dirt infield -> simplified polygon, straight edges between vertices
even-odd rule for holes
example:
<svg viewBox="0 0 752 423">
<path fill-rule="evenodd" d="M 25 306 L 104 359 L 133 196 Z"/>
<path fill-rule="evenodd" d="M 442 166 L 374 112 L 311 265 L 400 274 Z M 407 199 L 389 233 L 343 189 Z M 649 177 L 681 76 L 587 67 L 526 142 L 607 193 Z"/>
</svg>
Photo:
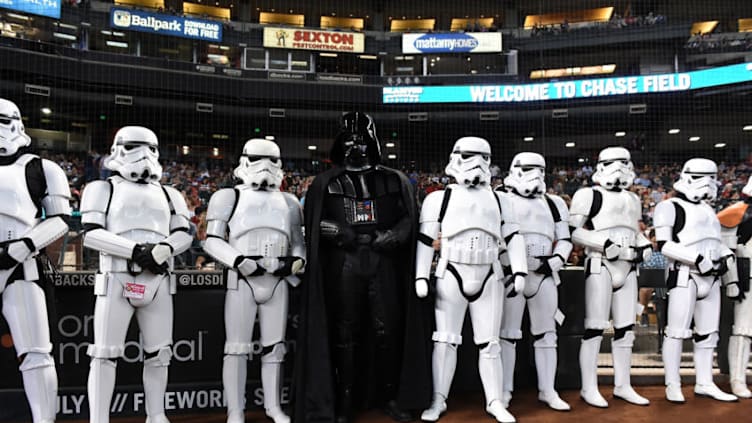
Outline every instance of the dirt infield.
<svg viewBox="0 0 752 423">
<path fill-rule="evenodd" d="M 663 386 L 637 386 L 637 391 L 651 400 L 651 405 L 644 407 L 631 405 L 623 401 L 613 399 L 610 387 L 604 386 L 602 392 L 611 406 L 607 409 L 598 409 L 587 405 L 580 399 L 577 391 L 563 391 L 561 397 L 573 407 L 571 412 L 557 412 L 549 409 L 537 401 L 537 393 L 531 390 L 516 393 L 510 409 L 520 423 L 562 423 L 573 422 L 622 423 L 626 422 L 699 423 L 724 422 L 722 423 L 748 422 L 752 421 L 752 399 L 733 403 L 724 403 L 705 398 L 695 397 L 692 391 L 692 385 L 685 385 L 683 390 L 687 402 L 683 405 L 676 405 L 665 401 Z M 478 394 L 459 394 L 452 396 L 448 404 L 448 412 L 440 419 L 440 423 L 477 422 L 493 422 L 492 417 L 485 413 L 482 396 Z M 194 414 L 192 415 L 173 415 L 169 416 L 172 423 L 223 423 L 226 416 L 219 414 Z M 357 420 L 358 423 L 389 423 L 393 421 L 377 411 L 367 413 Z M 247 413 L 247 422 L 271 422 L 260 411 L 254 410 Z M 141 423 L 145 419 L 139 418 L 112 419 L 112 423 Z M 727 384 L 720 384 L 722 389 L 728 390 Z M 78 420 L 69 422 L 82 423 L 86 422 Z"/>
</svg>

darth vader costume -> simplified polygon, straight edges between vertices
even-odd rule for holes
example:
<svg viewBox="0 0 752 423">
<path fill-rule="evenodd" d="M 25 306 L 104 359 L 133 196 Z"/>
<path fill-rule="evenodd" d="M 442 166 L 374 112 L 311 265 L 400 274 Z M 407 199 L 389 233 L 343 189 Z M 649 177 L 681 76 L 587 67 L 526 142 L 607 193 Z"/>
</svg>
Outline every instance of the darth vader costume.
<svg viewBox="0 0 752 423">
<path fill-rule="evenodd" d="M 366 114 L 353 112 L 343 115 L 340 132 L 330 153 L 335 167 L 317 176 L 309 188 L 305 201 L 305 227 L 308 256 L 306 278 L 302 285 L 301 314 L 296 350 L 294 416 L 296 422 L 348 422 L 360 406 L 382 406 L 387 413 L 397 420 L 409 420 L 410 415 L 401 410 L 419 410 L 429 404 L 431 392 L 429 328 L 432 305 L 418 299 L 412 290 L 412 266 L 416 234 L 417 210 L 411 186 L 404 174 L 380 164 L 380 150 L 373 120 Z"/>
</svg>

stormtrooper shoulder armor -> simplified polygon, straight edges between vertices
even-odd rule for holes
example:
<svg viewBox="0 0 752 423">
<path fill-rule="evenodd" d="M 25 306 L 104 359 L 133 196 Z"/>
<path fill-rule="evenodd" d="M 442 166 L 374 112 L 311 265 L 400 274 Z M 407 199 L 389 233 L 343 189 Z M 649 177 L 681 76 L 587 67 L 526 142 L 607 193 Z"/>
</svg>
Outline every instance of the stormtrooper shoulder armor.
<svg viewBox="0 0 752 423">
<path fill-rule="evenodd" d="M 558 214 L 558 218 L 554 215 L 554 219 L 556 239 L 561 240 L 570 238 L 569 223 L 570 218 L 568 209 L 563 199 L 559 196 L 546 194 L 546 198 L 550 200 Z M 554 210 L 552 210 L 553 215 Z"/>
<path fill-rule="evenodd" d="M 238 192 L 234 189 L 230 188 L 224 188 L 217 191 L 211 196 L 207 212 L 207 221 L 218 220 L 224 222 L 228 222 L 232 216 L 236 207 L 237 203 Z"/>
<path fill-rule="evenodd" d="M 594 193 L 594 189 L 589 187 L 579 189 L 573 196 L 569 212 L 569 225 L 576 228 L 583 227 L 589 218 L 593 207 Z"/>
<path fill-rule="evenodd" d="M 445 195 L 445 191 L 442 190 L 431 192 L 424 200 L 421 208 L 420 217 L 420 223 L 429 222 L 439 222 L 442 208 L 443 202 Z"/>
<path fill-rule="evenodd" d="M 106 227 L 106 217 L 112 192 L 112 186 L 108 181 L 96 180 L 87 184 L 82 195 L 80 208 L 82 217 L 82 225 L 92 224 L 101 227 Z"/>
<path fill-rule="evenodd" d="M 63 170 L 55 163 L 45 159 L 42 159 L 42 167 L 47 187 L 47 196 L 43 199 L 42 204 L 48 217 L 52 216 L 61 215 L 69 216 L 71 214 L 70 201 L 71 194 L 67 178 Z"/>
</svg>

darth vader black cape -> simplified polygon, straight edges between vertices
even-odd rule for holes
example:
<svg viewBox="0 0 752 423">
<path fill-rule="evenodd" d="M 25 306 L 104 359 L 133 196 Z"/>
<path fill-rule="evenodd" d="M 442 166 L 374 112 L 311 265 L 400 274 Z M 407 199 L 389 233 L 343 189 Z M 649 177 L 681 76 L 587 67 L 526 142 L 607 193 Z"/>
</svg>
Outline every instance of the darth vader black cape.
<svg viewBox="0 0 752 423">
<path fill-rule="evenodd" d="M 324 283 L 319 262 L 320 225 L 324 195 L 331 180 L 344 173 L 344 168 L 336 167 L 316 176 L 305 197 L 305 227 L 308 258 L 306 276 L 301 286 L 300 317 L 297 339 L 293 386 L 293 420 L 297 423 L 333 422 L 335 418 L 335 382 L 329 340 L 329 323 L 326 309 Z M 431 358 L 431 329 L 433 314 L 433 305 L 430 301 L 418 299 L 414 291 L 414 255 L 416 247 L 417 223 L 417 208 L 411 185 L 405 175 L 393 169 L 379 165 L 381 171 L 398 174 L 401 181 L 403 200 L 413 224 L 410 240 L 399 253 L 403 266 L 394 272 L 403 279 L 405 302 L 403 350 L 397 401 L 399 407 L 404 410 L 422 410 L 430 405 L 432 393 Z"/>
</svg>

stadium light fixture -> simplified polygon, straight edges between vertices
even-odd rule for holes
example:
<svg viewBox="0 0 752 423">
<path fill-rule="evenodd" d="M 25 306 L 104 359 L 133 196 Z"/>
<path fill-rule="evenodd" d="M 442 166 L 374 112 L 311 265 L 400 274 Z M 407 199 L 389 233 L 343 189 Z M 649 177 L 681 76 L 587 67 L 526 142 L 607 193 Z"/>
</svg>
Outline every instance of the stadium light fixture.
<svg viewBox="0 0 752 423">
<path fill-rule="evenodd" d="M 680 133 L 680 129 L 676 128 L 673 128 L 668 130 L 668 134 L 674 135 Z"/>
<path fill-rule="evenodd" d="M 392 142 L 389 142 L 384 145 L 388 148 L 394 148 L 395 146 L 396 145 Z"/>
<path fill-rule="evenodd" d="M 317 146 L 315 145 L 308 145 L 307 149 L 313 151 L 317 150 Z"/>
<path fill-rule="evenodd" d="M 188 155 L 190 152 L 190 146 L 186 145 L 183 145 L 182 148 L 182 154 L 184 155 Z"/>
<path fill-rule="evenodd" d="M 689 137 L 689 141 L 691 142 L 695 142 L 700 141 L 701 137 L 697 136 L 691 136 L 693 137 Z"/>
<path fill-rule="evenodd" d="M 397 155 L 395 154 L 390 154 L 386 157 L 388 157 L 388 159 L 393 160 L 397 158 Z"/>
<path fill-rule="evenodd" d="M 747 125 L 742 128 L 743 131 L 752 131 L 752 125 Z"/>
<path fill-rule="evenodd" d="M 585 159 L 583 158 L 579 158 L 578 161 L 580 163 L 584 163 L 585 161 Z"/>
<path fill-rule="evenodd" d="M 272 135 L 267 135 L 263 138 L 270 141 L 274 141 L 275 139 L 276 138 Z"/>
<path fill-rule="evenodd" d="M 28 16 L 16 14 L 14 13 L 6 13 L 6 16 L 17 19 L 27 21 L 30 19 Z"/>
<path fill-rule="evenodd" d="M 41 110 L 41 112 L 45 115 L 49 115 L 53 112 L 52 111 L 51 109 L 47 107 L 43 107 Z"/>
<path fill-rule="evenodd" d="M 615 132 L 614 136 L 617 137 L 624 137 L 626 134 L 626 132 L 622 131 L 617 131 L 619 132 Z"/>
<path fill-rule="evenodd" d="M 565 147 L 570 148 L 572 148 L 576 146 L 575 142 L 567 142 L 565 145 Z"/>
<path fill-rule="evenodd" d="M 76 40 L 76 36 L 68 34 L 63 33 L 53 32 L 53 37 L 63 39 L 74 41 Z"/>
<path fill-rule="evenodd" d="M 716 148 L 722 148 L 726 147 L 726 143 L 717 143 L 713 146 Z"/>
<path fill-rule="evenodd" d="M 106 43 L 107 46 L 121 48 L 128 48 L 128 43 L 124 42 L 122 42 L 107 40 Z"/>
<path fill-rule="evenodd" d="M 323 52 L 318 54 L 320 55 L 318 56 L 323 57 L 337 57 L 337 53 L 329 53 Z"/>
<path fill-rule="evenodd" d="M 219 156 L 219 148 L 215 147 L 213 148 L 212 149 L 212 155 L 216 157 L 217 156 Z"/>
<path fill-rule="evenodd" d="M 523 138 L 523 141 L 526 142 L 532 142 L 534 139 L 535 138 L 531 136 L 527 136 Z"/>
</svg>

